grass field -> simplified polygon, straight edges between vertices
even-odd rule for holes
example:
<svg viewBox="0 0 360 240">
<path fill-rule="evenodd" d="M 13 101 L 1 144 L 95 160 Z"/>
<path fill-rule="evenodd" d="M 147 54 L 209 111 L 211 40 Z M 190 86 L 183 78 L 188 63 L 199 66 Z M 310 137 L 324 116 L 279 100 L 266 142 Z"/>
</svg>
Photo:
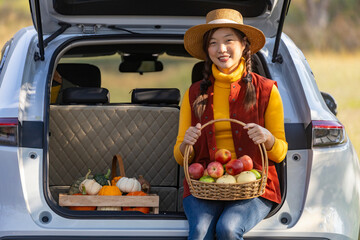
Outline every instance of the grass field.
<svg viewBox="0 0 360 240">
<path fill-rule="evenodd" d="M 304 53 L 311 67 L 320 90 L 331 94 L 336 99 L 338 107 L 338 118 L 346 128 L 347 133 L 356 149 L 358 157 L 360 154 L 360 129 L 359 125 L 360 115 L 360 96 L 359 92 L 360 82 L 360 69 L 359 65 L 360 61 L 360 51 L 353 53 L 336 53 L 332 52 L 324 53 L 316 53 L 312 52 Z"/>
</svg>

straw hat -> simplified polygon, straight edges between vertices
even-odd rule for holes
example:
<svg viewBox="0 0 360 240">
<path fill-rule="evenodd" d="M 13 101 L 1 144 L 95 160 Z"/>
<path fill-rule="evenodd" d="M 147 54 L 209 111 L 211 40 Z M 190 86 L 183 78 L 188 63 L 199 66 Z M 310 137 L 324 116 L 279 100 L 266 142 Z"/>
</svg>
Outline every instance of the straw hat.
<svg viewBox="0 0 360 240">
<path fill-rule="evenodd" d="M 264 46 L 265 42 L 265 37 L 262 31 L 254 27 L 247 25 L 243 24 L 243 18 L 240 12 L 232 9 L 217 9 L 209 12 L 206 17 L 206 24 L 202 24 L 198 25 L 192 27 L 187 30 L 184 36 L 184 45 L 189 54 L 198 59 L 205 60 L 206 58 L 206 54 L 203 50 L 203 37 L 206 32 L 210 30 L 215 28 L 228 27 L 240 30 L 242 32 L 246 35 L 250 43 L 251 43 L 250 48 L 252 54 L 253 54 L 260 50 Z"/>
</svg>

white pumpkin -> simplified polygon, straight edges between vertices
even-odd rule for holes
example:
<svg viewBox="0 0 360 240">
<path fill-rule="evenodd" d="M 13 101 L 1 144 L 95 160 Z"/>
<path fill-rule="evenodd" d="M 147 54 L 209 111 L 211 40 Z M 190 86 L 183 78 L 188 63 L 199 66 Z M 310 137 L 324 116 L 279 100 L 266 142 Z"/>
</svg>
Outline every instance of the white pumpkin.
<svg viewBox="0 0 360 240">
<path fill-rule="evenodd" d="M 99 192 L 102 187 L 102 186 L 93 179 L 85 179 L 79 186 L 79 190 L 82 191 L 84 185 L 86 193 L 89 195 L 95 195 Z"/>
<path fill-rule="evenodd" d="M 97 210 L 100 211 L 121 211 L 121 207 L 113 206 L 103 206 L 101 207 L 97 207 Z"/>
<path fill-rule="evenodd" d="M 141 191 L 141 185 L 139 181 L 135 178 L 131 178 L 123 177 L 116 183 L 116 185 L 122 192 L 131 193 L 129 192 Z"/>
</svg>

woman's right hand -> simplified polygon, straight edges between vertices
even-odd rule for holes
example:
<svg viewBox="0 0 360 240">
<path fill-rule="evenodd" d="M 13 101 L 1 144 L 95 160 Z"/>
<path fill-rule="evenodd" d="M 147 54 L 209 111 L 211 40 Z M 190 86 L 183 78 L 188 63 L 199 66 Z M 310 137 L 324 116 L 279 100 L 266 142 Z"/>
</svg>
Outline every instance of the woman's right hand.
<svg viewBox="0 0 360 240">
<path fill-rule="evenodd" d="M 201 124 L 199 123 L 197 123 L 196 126 L 192 126 L 187 129 L 185 133 L 183 143 L 186 144 L 190 145 L 194 145 L 199 137 L 200 137 L 201 133 Z"/>
</svg>

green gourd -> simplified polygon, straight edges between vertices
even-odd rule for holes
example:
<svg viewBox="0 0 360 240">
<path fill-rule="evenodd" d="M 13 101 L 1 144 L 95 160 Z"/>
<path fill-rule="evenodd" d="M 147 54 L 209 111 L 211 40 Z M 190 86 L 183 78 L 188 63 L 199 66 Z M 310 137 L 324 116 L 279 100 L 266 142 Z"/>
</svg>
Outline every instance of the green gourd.
<svg viewBox="0 0 360 240">
<path fill-rule="evenodd" d="M 74 180 L 73 184 L 70 186 L 69 193 L 71 195 L 75 194 L 80 193 L 79 187 L 82 182 L 86 179 L 86 177 L 84 177 L 86 176 L 78 178 L 75 182 Z M 93 179 L 93 175 L 90 175 L 91 170 L 89 169 L 87 173 L 88 177 L 87 175 L 87 179 Z"/>
<path fill-rule="evenodd" d="M 99 183 L 99 184 L 103 186 L 108 185 L 108 181 L 110 176 L 111 171 L 109 168 L 107 172 L 104 176 L 104 174 L 96 174 L 94 177 L 95 181 Z"/>
</svg>

